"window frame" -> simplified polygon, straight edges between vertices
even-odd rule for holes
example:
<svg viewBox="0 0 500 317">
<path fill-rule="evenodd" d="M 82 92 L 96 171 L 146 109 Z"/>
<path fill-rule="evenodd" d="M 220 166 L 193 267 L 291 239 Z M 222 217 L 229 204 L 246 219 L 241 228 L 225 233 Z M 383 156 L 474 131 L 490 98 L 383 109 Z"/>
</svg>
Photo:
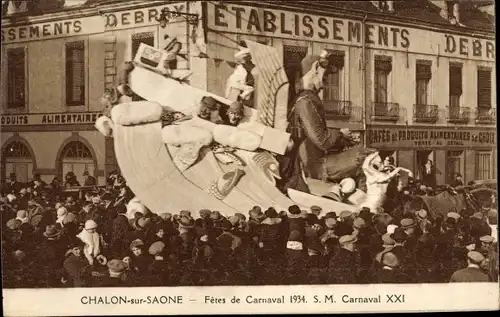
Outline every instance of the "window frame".
<svg viewBox="0 0 500 317">
<path fill-rule="evenodd" d="M 491 68 L 482 67 L 478 67 L 476 72 L 477 78 L 477 107 L 480 108 L 485 108 L 490 109 L 493 107 L 492 88 L 493 75 L 492 70 Z M 484 94 L 481 94 L 481 90 L 485 90 L 480 88 L 480 72 L 485 72 L 489 73 L 489 87 L 485 87 L 489 90 L 489 95 L 487 99 L 490 101 L 486 103 L 482 102 L 485 101 L 480 97 Z"/>
<path fill-rule="evenodd" d="M 82 38 L 80 39 L 77 38 L 70 41 L 65 42 L 63 48 L 64 53 L 64 57 L 65 77 L 63 81 L 64 90 L 64 104 L 68 109 L 76 111 L 80 111 L 85 110 L 85 108 L 88 104 L 89 83 L 88 62 L 88 41 Z M 83 87 L 82 100 L 70 100 L 68 94 L 70 88 L 69 75 L 68 64 L 69 66 L 68 52 L 69 46 L 75 45 L 75 46 L 80 44 L 83 45 Z"/>
<path fill-rule="evenodd" d="M 134 53 L 134 43 L 139 36 L 144 35 L 151 35 L 153 40 L 153 44 L 152 46 L 156 48 L 157 46 L 157 33 L 151 30 L 142 30 L 135 32 L 130 35 L 130 48 L 129 52 L 131 57 L 130 60 L 133 60 L 140 46 L 140 43 L 146 43 L 144 42 L 139 42 Z"/>
<path fill-rule="evenodd" d="M 494 171 L 493 152 L 490 150 L 478 150 L 476 151 L 475 152 L 475 167 L 476 165 L 475 172 L 475 180 L 485 180 L 494 178 L 492 176 Z M 482 156 L 488 156 L 489 165 L 488 163 L 488 169 L 480 169 L 480 164 L 479 164 L 481 155 Z M 485 174 L 485 170 L 487 174 L 487 177 L 485 178 L 480 177 L 481 173 Z"/>
<path fill-rule="evenodd" d="M 28 70 L 28 51 L 26 45 L 13 45 L 6 48 L 5 50 L 7 58 L 2 59 L 2 65 L 5 60 L 5 71 L 8 76 L 3 76 L 3 83 L 5 92 L 3 102 L 4 100 L 4 109 L 5 113 L 18 113 L 27 111 L 29 101 L 28 90 L 29 81 Z M 8 56 L 9 52 L 16 50 L 23 50 L 24 58 L 23 64 L 24 70 L 24 81 L 23 85 L 24 87 L 23 91 L 24 98 L 23 105 L 11 106 L 10 97 L 9 84 L 10 78 L 9 65 L 10 65 Z"/>
<path fill-rule="evenodd" d="M 448 92 L 449 98 L 449 107 L 452 108 L 460 108 L 461 106 L 461 98 L 463 94 L 463 65 L 459 63 L 450 63 L 449 66 L 449 94 Z M 452 70 L 453 68 L 458 69 L 460 69 L 460 93 L 454 93 L 451 91 L 455 90 L 451 87 L 453 86 L 452 79 Z"/>
</svg>

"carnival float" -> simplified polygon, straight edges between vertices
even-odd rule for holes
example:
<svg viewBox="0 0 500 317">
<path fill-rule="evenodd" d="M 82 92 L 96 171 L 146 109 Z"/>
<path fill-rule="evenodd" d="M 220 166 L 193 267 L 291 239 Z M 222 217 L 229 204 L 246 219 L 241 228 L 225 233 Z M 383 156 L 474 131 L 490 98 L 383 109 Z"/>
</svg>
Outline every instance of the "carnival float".
<svg viewBox="0 0 500 317">
<path fill-rule="evenodd" d="M 244 78 L 247 72 L 239 63 L 228 81 L 228 88 L 224 97 L 191 86 L 187 80 L 192 73 L 173 72 L 170 66 L 178 53 L 175 49 L 159 50 L 142 43 L 132 63 L 127 61 L 117 87 L 105 93 L 102 102 L 105 106 L 102 116 L 97 120 L 95 126 L 104 136 L 113 138 L 116 157 L 121 173 L 136 196 L 129 204 L 129 215 L 148 209 L 157 214 L 183 210 L 197 211 L 203 209 L 217 210 L 222 214 L 229 216 L 239 213 L 247 214 L 255 205 L 264 208 L 273 207 L 277 210 L 286 210 L 294 204 L 305 210 L 309 210 L 314 206 L 320 207 L 322 214 L 332 211 L 339 213 L 343 211 L 357 212 L 363 207 L 369 207 L 374 214 L 384 203 L 387 186 L 378 186 L 375 194 L 370 194 L 370 185 L 366 193 L 357 186 L 357 181 L 349 177 L 333 183 L 323 178 L 302 177 L 309 188 L 308 192 L 290 188 L 283 190 L 276 187 L 280 177 L 279 158 L 285 155 L 293 143 L 288 129 L 288 80 L 278 53 L 275 48 L 252 41 L 245 40 L 234 57 L 241 60 L 252 59 L 259 79 L 253 88 L 237 78 Z M 367 156 L 363 163 L 365 173 L 373 173 L 365 170 L 378 155 L 377 151 Z M 431 204 L 434 198 L 422 198 L 416 208 Z M 452 203 L 449 208 L 430 208 L 437 213 L 442 213 L 459 205 Z M 254 108 L 248 106 L 249 99 L 253 99 Z M 323 67 L 316 62 L 313 67 Z"/>
</svg>

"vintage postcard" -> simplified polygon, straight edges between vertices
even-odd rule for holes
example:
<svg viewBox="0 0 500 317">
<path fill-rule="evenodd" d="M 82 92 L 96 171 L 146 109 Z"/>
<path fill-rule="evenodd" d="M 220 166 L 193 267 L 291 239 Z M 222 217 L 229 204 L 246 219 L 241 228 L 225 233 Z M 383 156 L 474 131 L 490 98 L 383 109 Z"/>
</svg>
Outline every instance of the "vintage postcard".
<svg viewBox="0 0 500 317">
<path fill-rule="evenodd" d="M 499 292 L 495 21 L 494 1 L 165 1 L 121 0 L 2 0 L 0 115 L 3 314 L 7 316 L 134 315 L 183 314 L 350 313 L 499 310 Z"/>
</svg>

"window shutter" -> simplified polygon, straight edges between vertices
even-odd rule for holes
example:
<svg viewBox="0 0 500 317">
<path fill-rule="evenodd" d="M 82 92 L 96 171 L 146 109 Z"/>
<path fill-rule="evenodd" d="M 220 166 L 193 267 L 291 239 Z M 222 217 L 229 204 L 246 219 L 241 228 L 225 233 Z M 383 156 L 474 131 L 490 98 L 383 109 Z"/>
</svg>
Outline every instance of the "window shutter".
<svg viewBox="0 0 500 317">
<path fill-rule="evenodd" d="M 417 63 L 416 68 L 416 79 L 419 80 L 430 80 L 432 76 L 431 69 L 431 65 L 429 64 Z"/>
<path fill-rule="evenodd" d="M 454 66 L 450 66 L 449 73 L 449 83 L 450 95 L 462 95 L 462 68 L 460 67 Z"/>
<path fill-rule="evenodd" d="M 78 105 L 84 105 L 85 101 L 85 57 L 84 42 L 67 43 L 66 48 L 66 95 L 67 105 L 71 106 Z"/>
<path fill-rule="evenodd" d="M 23 47 L 11 49 L 7 52 L 8 65 L 7 75 L 8 79 L 8 108 L 12 108 L 23 107 L 25 106 L 25 52 Z"/>
<path fill-rule="evenodd" d="M 478 80 L 477 83 L 478 87 L 477 91 L 478 95 L 478 107 L 485 108 L 491 108 L 492 101 L 491 100 L 491 70 L 478 70 L 477 73 Z"/>
</svg>

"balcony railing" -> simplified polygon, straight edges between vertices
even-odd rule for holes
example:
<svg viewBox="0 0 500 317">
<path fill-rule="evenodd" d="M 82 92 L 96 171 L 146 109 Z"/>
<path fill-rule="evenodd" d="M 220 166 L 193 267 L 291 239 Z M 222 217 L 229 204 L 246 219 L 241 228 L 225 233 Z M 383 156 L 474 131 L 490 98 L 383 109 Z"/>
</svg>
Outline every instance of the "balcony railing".
<svg viewBox="0 0 500 317">
<path fill-rule="evenodd" d="M 471 113 L 470 108 L 466 107 L 448 107 L 447 121 L 451 123 L 460 123 L 464 124 L 469 122 Z"/>
<path fill-rule="evenodd" d="M 482 108 L 480 107 L 476 109 L 475 114 L 475 123 L 478 124 L 495 124 L 496 122 L 496 109 L 492 108 Z"/>
<path fill-rule="evenodd" d="M 436 105 L 425 105 L 415 104 L 414 107 L 414 121 L 417 122 L 433 123 L 437 122 L 439 117 L 438 112 L 438 106 Z"/>
<path fill-rule="evenodd" d="M 383 121 L 398 121 L 401 115 L 401 112 L 400 107 L 398 103 L 388 103 L 374 102 L 373 105 L 372 119 L 374 120 Z"/>
<path fill-rule="evenodd" d="M 350 101 L 334 100 L 325 100 L 324 103 L 325 109 L 326 119 L 331 120 L 335 120 L 353 122 L 362 122 L 363 114 L 363 108 L 358 106 L 353 106 Z"/>
</svg>

